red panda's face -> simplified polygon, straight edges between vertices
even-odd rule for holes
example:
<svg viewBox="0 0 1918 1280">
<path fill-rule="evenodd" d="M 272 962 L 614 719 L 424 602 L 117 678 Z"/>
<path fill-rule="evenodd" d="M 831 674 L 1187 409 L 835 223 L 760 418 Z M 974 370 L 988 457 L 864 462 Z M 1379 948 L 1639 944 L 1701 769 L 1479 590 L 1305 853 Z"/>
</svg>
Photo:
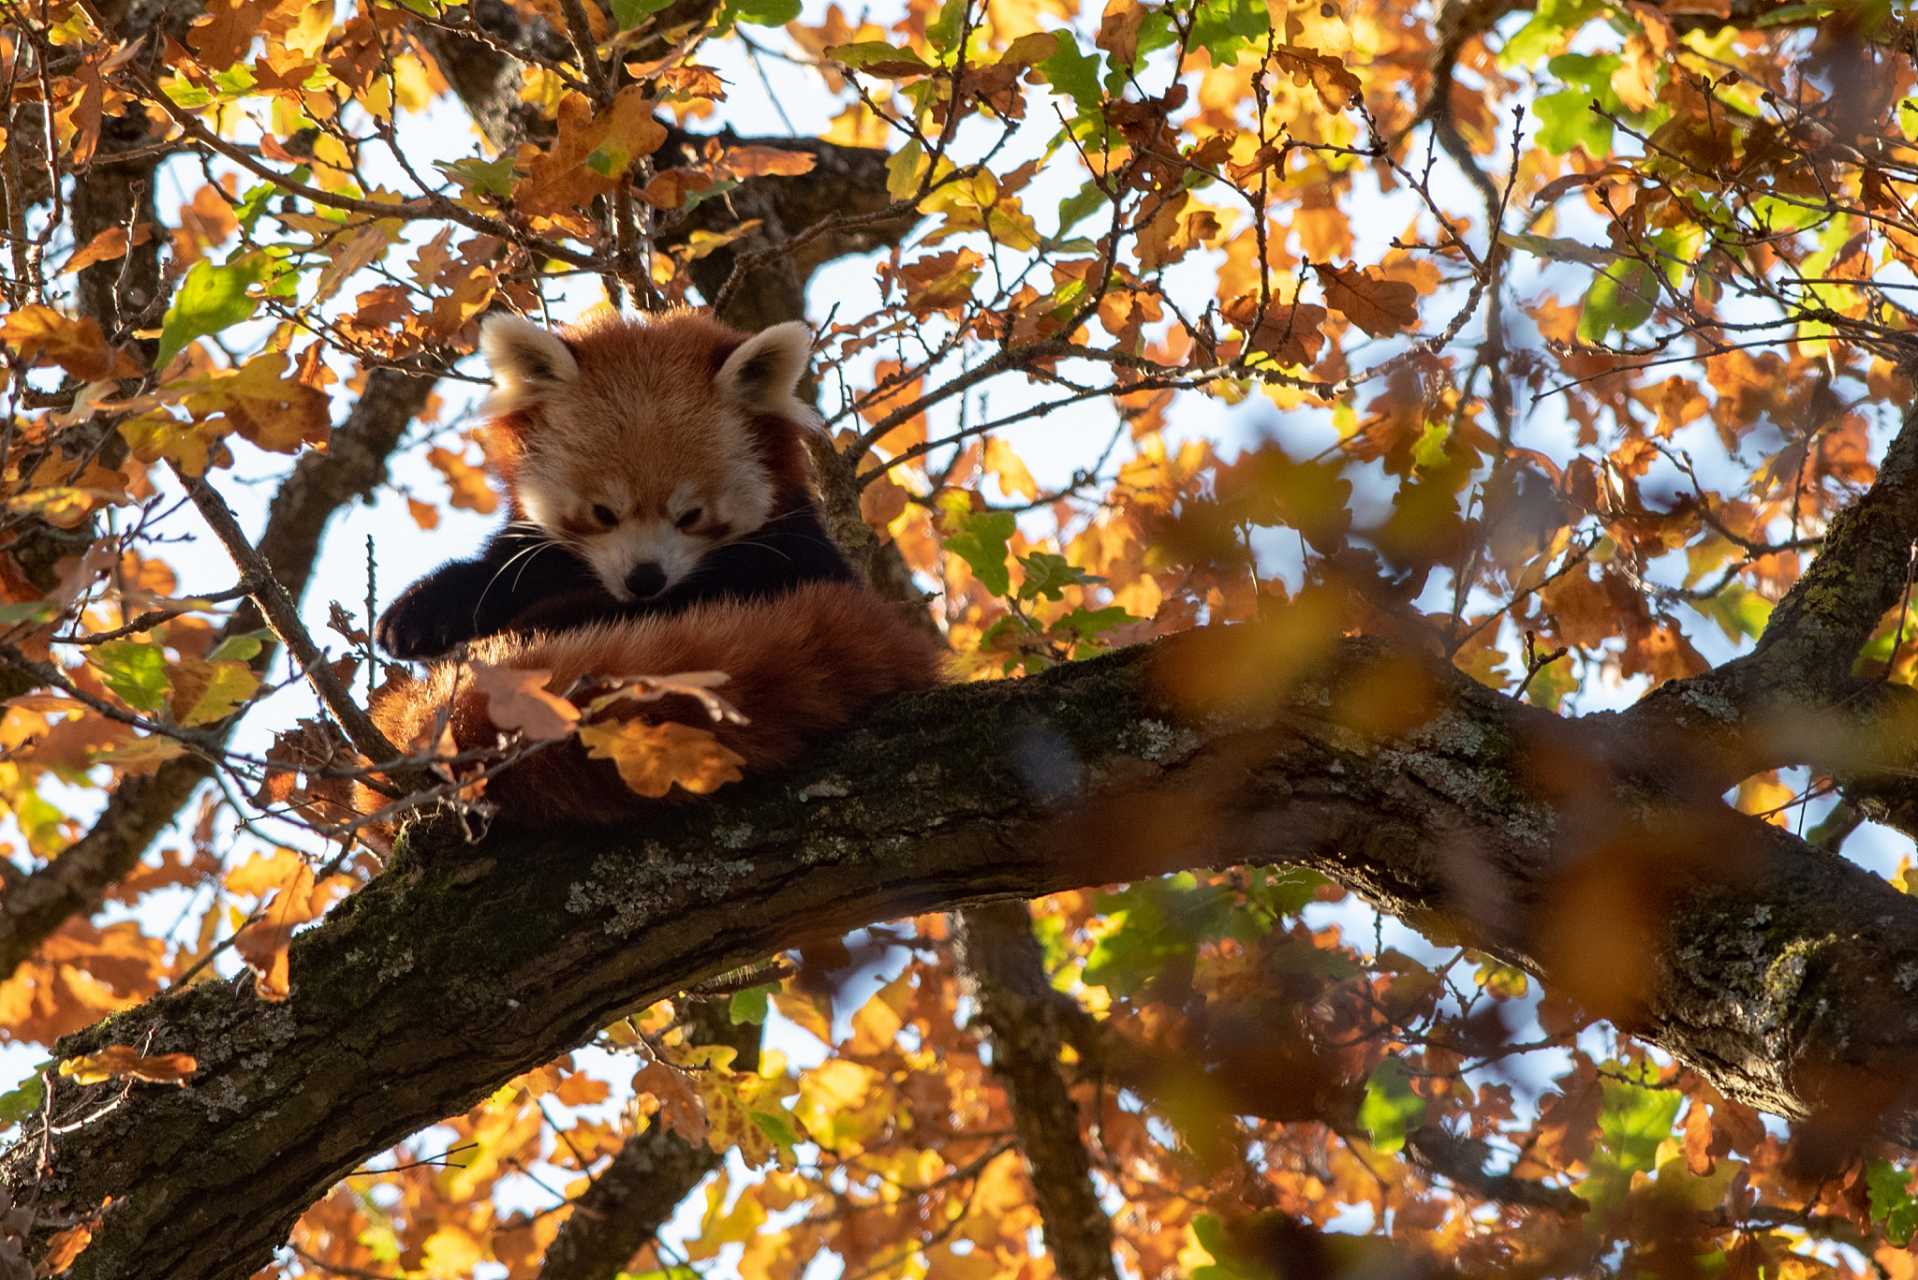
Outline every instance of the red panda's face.
<svg viewBox="0 0 1918 1280">
<path fill-rule="evenodd" d="M 512 487 L 524 517 L 586 561 L 615 599 L 640 600 L 665 591 L 691 574 L 707 551 L 760 529 L 772 514 L 777 489 L 755 440 L 754 420 L 766 414 L 805 424 L 812 414 L 791 395 L 809 353 L 810 336 L 803 323 L 782 325 L 749 339 L 721 362 L 716 345 L 729 331 L 693 315 L 643 323 L 614 321 L 558 336 L 512 316 L 487 321 L 480 341 L 495 375 L 494 409 L 526 411 Z"/>
</svg>

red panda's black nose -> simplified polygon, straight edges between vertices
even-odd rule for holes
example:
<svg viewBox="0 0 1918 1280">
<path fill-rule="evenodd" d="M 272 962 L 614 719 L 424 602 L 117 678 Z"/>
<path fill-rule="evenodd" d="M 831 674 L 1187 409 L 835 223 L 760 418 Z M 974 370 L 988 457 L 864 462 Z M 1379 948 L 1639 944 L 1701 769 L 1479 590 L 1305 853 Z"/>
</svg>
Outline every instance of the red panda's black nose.
<svg viewBox="0 0 1918 1280">
<path fill-rule="evenodd" d="M 636 598 L 642 599 L 648 598 L 660 592 L 666 586 L 666 575 L 660 566 L 653 562 L 642 562 L 631 570 L 625 580 L 626 589 Z"/>
</svg>

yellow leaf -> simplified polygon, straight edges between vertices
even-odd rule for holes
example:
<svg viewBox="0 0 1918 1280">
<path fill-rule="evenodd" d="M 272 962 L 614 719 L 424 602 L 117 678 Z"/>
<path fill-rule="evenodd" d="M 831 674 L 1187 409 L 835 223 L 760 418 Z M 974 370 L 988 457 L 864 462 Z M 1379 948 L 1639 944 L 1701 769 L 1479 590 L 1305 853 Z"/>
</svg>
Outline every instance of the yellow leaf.
<svg viewBox="0 0 1918 1280">
<path fill-rule="evenodd" d="M 424 1244 L 422 1267 L 419 1274 L 432 1280 L 464 1280 L 485 1258 L 485 1252 L 473 1235 L 455 1224 L 445 1222 L 429 1237 Z"/>
<path fill-rule="evenodd" d="M 1001 489 L 1009 495 L 1018 495 L 1029 501 L 1037 500 L 1038 488 L 1027 466 L 1006 441 L 997 437 L 987 441 L 984 458 L 984 467 L 998 476 Z"/>
<path fill-rule="evenodd" d="M 167 665 L 168 678 L 173 690 L 170 705 L 176 722 L 185 728 L 224 719 L 251 698 L 258 689 L 259 680 L 244 662 L 229 660 L 210 662 L 191 657 Z"/>
<path fill-rule="evenodd" d="M 186 747 L 175 739 L 157 735 L 151 735 L 136 740 L 124 747 L 95 752 L 89 757 L 92 763 L 109 765 L 134 774 L 150 773 L 162 763 L 185 753 Z"/>
<path fill-rule="evenodd" d="M 96 1084 L 115 1077 L 125 1076 L 148 1082 L 181 1084 L 197 1070 L 197 1060 L 189 1054 L 168 1054 L 145 1057 L 130 1045 L 112 1045 L 96 1053 L 68 1059 L 59 1064 L 59 1074 L 73 1078 L 79 1084 Z"/>
<path fill-rule="evenodd" d="M 592 758 L 613 760 L 625 784 L 639 795 L 655 798 L 665 796 L 675 783 L 689 791 L 704 794 L 740 777 L 743 758 L 719 743 L 711 731 L 671 722 L 654 725 L 637 718 L 610 725 L 586 725 L 579 728 L 579 738 L 588 745 Z"/>
</svg>

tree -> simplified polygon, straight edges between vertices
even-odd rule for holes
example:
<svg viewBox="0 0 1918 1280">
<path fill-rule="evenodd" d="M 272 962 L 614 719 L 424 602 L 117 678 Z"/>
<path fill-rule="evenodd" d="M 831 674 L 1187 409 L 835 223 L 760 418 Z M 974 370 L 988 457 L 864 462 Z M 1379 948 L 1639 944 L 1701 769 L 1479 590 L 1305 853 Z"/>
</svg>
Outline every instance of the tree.
<svg viewBox="0 0 1918 1280">
<path fill-rule="evenodd" d="M 46 3 L 0 3 L 8 420 L 0 448 L 0 795 L 17 835 L 0 871 L 0 1029 L 49 1057 L 4 1098 L 3 1276 L 797 1276 L 828 1252 L 853 1276 L 1502 1274 L 1911 1275 L 1918 1106 L 1918 878 L 1872 854 L 1916 833 L 1918 413 L 1910 408 L 1918 161 L 1912 15 L 1883 3 L 1301 3 L 955 0 L 857 14 L 757 0 Z M 818 483 L 833 531 L 876 588 L 951 644 L 954 685 L 884 704 L 797 769 L 687 797 L 634 828 L 532 832 L 490 823 L 483 778 L 539 744 L 527 724 L 476 760 L 383 740 L 363 709 L 385 671 L 355 610 L 304 601 L 333 517 L 355 499 L 399 491 L 418 526 L 497 505 L 463 418 L 478 319 L 492 308 L 539 314 L 585 290 L 629 311 L 699 302 L 740 327 L 817 322 Z M 722 125 L 752 79 L 815 136 L 743 136 Z M 845 269 L 877 278 L 871 306 L 807 287 Z M 283 458 L 259 528 L 228 504 Z M 356 778 L 394 794 L 374 825 L 341 805 Z M 230 588 L 186 593 L 217 554 Z M 661 1229 L 690 1195 L 697 1229 Z"/>
</svg>

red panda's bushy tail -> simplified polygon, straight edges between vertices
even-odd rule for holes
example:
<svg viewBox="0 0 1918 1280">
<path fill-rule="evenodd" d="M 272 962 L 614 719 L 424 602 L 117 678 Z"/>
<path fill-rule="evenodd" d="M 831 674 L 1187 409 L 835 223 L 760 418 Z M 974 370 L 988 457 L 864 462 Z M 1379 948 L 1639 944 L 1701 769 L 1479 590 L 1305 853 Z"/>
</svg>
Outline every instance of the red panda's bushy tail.
<svg viewBox="0 0 1918 1280">
<path fill-rule="evenodd" d="M 548 688 L 562 693 L 583 676 L 662 676 L 691 671 L 725 671 L 731 680 L 716 691 L 748 718 L 749 724 L 713 723 L 702 706 L 681 695 L 633 708 L 650 720 L 671 720 L 714 730 L 720 743 L 743 757 L 747 771 L 777 767 L 794 760 L 811 740 L 844 724 L 874 699 L 890 693 L 932 687 L 941 681 L 942 650 L 866 587 L 846 582 L 812 582 L 772 600 L 711 602 L 673 615 L 603 623 L 547 635 L 493 637 L 472 644 L 469 656 L 491 664 L 552 671 Z M 490 779 L 485 794 L 506 819 L 525 824 L 572 821 L 607 822 L 633 817 L 660 803 L 629 791 L 610 761 L 590 759 L 576 738 L 536 752 Z M 456 682 L 457 663 L 439 664 L 423 679 L 396 685 L 372 707 L 373 717 L 390 739 L 403 747 L 431 728 L 450 695 L 453 699 L 450 731 L 461 752 L 491 746 L 499 732 L 487 717 L 486 699 L 468 681 Z"/>
</svg>

